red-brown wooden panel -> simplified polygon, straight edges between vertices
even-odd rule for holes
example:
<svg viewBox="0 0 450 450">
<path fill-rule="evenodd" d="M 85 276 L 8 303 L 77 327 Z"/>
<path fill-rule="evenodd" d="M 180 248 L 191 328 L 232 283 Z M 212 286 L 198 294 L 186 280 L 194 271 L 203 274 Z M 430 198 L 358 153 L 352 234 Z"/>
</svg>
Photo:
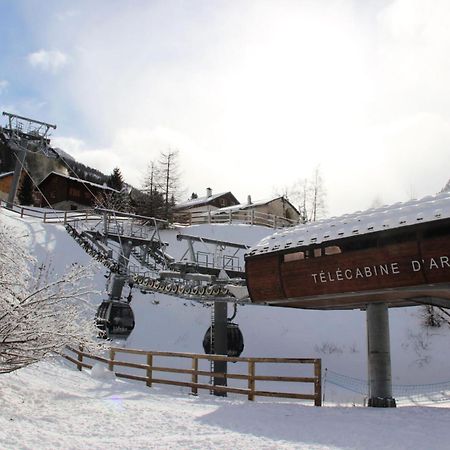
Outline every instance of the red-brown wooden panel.
<svg viewBox="0 0 450 450">
<path fill-rule="evenodd" d="M 282 290 L 282 286 L 280 278 L 279 265 L 279 256 L 275 254 L 270 254 L 246 261 L 246 268 L 247 284 L 252 300 L 256 302 L 284 298 L 284 294 Z"/>
</svg>

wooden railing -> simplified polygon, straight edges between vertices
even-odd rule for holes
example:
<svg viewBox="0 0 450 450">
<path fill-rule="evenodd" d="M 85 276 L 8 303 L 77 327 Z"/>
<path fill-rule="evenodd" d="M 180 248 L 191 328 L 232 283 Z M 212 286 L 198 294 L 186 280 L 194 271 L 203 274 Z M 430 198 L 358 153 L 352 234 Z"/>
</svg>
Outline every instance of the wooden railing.
<svg viewBox="0 0 450 450">
<path fill-rule="evenodd" d="M 21 218 L 26 217 L 38 218 L 39 219 L 46 223 L 60 223 L 64 224 L 80 220 L 97 220 L 102 217 L 92 209 L 69 211 L 47 210 L 40 208 L 27 207 L 18 205 L 14 205 L 9 209 L 6 201 L 0 201 L 0 207 L 8 208 L 8 210 L 20 215 Z"/>
<path fill-rule="evenodd" d="M 257 358 L 253 357 L 235 358 L 218 355 L 209 355 L 189 353 L 150 351 L 120 348 L 110 348 L 108 358 L 92 355 L 80 349 L 70 348 L 71 353 L 76 355 L 76 357 L 66 354 L 65 358 L 75 364 L 80 372 L 84 368 L 92 369 L 93 364 L 86 362 L 83 358 L 102 362 L 107 365 L 109 370 L 115 372 L 116 377 L 129 379 L 143 382 L 150 387 L 154 384 L 161 384 L 186 387 L 190 388 L 192 394 L 197 394 L 199 389 L 207 390 L 211 392 L 226 392 L 245 395 L 252 401 L 258 396 L 285 398 L 305 400 L 313 400 L 315 406 L 321 406 L 322 398 L 321 375 L 321 360 L 308 358 Z M 308 365 L 312 367 L 312 376 L 292 376 L 258 375 L 257 366 L 268 364 L 287 364 Z M 258 389 L 257 382 L 297 383 L 306 383 L 312 385 L 314 393 L 284 392 Z M 198 364 L 203 361 L 222 361 L 238 363 L 235 367 L 243 364 L 247 365 L 246 373 L 215 373 L 208 370 L 200 370 Z M 199 382 L 199 377 L 218 378 L 229 381 L 242 380 L 245 386 L 225 386 Z M 186 360 L 191 360 L 190 369 L 169 367 L 159 361 L 168 358 L 175 358 L 179 363 L 181 359 Z M 155 376 L 155 373 L 188 375 L 189 381 L 163 378 L 161 375 Z M 131 362 L 118 359 L 119 354 L 128 354 L 143 358 L 145 362 Z M 131 373 L 117 372 L 116 367 L 126 367 L 140 370 L 145 373 L 141 375 Z"/>
<path fill-rule="evenodd" d="M 174 221 L 179 223 L 188 225 L 199 224 L 222 224 L 243 223 L 251 225 L 256 225 L 274 228 L 279 228 L 296 225 L 298 222 L 287 218 L 266 213 L 259 212 L 253 209 L 241 210 L 224 212 L 220 212 L 216 210 L 208 211 L 186 211 L 174 214 Z"/>
</svg>

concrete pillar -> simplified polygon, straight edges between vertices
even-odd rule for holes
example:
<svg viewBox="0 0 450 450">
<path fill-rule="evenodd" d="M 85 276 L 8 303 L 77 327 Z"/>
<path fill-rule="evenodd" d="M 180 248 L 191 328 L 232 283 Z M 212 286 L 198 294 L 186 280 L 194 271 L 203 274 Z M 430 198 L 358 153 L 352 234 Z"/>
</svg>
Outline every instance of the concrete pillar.
<svg viewBox="0 0 450 450">
<path fill-rule="evenodd" d="M 379 304 L 369 304 L 366 311 L 367 321 L 368 362 L 369 397 L 368 406 L 375 407 L 396 407 L 395 399 L 392 398 L 392 389 L 391 366 L 390 352 L 389 321 L 388 308 L 386 304 L 383 303 Z"/>
<path fill-rule="evenodd" d="M 214 302 L 214 330 L 213 334 L 214 350 L 214 354 L 223 355 L 227 355 L 227 302 Z M 227 373 L 227 361 L 214 361 L 213 366 L 213 373 Z M 226 378 L 218 376 L 219 377 L 214 377 L 214 386 L 226 386 L 227 382 Z M 226 392 L 218 391 L 214 391 L 214 395 L 219 396 L 227 396 Z"/>
</svg>

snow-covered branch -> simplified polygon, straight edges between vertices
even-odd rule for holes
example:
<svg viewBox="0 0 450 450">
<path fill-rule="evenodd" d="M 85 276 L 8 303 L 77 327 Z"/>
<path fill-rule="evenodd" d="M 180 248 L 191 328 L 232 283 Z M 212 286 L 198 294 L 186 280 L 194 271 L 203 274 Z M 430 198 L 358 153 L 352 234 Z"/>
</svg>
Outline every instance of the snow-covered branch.
<svg viewBox="0 0 450 450">
<path fill-rule="evenodd" d="M 64 275 L 57 277 L 48 270 L 40 270 L 38 276 L 31 271 L 36 264 L 35 259 L 29 254 L 23 238 L 19 237 L 13 229 L 0 223 L 0 373 L 10 372 L 56 354 L 62 354 L 68 345 L 75 346 L 81 344 L 91 352 L 104 348 L 105 344 L 96 340 L 97 330 L 94 319 L 94 311 L 86 300 L 94 292 L 89 284 L 92 267 L 72 266 Z"/>
</svg>

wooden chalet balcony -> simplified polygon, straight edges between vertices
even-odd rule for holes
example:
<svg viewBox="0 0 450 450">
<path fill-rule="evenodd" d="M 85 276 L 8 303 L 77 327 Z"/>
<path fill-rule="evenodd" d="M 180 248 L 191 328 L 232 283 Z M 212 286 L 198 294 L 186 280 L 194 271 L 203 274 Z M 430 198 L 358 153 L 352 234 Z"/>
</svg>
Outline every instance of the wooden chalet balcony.
<svg viewBox="0 0 450 450">
<path fill-rule="evenodd" d="M 259 212 L 253 209 L 243 210 L 220 212 L 220 210 L 202 211 L 185 211 L 174 214 L 174 222 L 185 225 L 206 224 L 242 224 L 255 225 L 273 228 L 282 228 L 297 225 L 299 222 L 283 217 Z"/>
</svg>

